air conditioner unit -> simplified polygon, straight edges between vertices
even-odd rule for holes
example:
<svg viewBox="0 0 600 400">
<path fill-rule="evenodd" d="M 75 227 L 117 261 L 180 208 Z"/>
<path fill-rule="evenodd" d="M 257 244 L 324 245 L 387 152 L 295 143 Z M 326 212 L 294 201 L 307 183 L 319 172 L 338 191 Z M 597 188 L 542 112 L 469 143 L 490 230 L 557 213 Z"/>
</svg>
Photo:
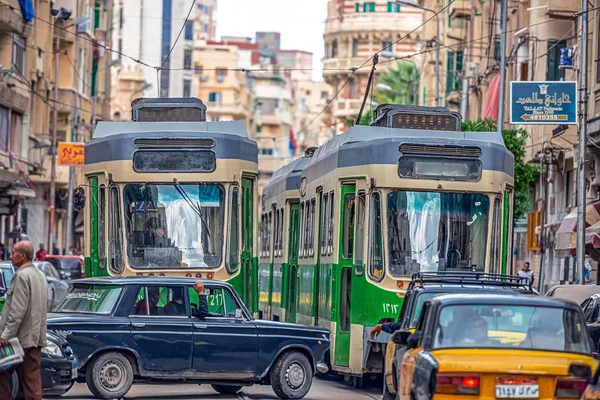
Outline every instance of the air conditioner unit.
<svg viewBox="0 0 600 400">
<path fill-rule="evenodd" d="M 217 76 L 216 79 L 217 82 L 222 82 L 224 81 L 224 77 L 222 76 Z"/>
<path fill-rule="evenodd" d="M 200 80 L 201 82 L 205 82 L 208 81 L 208 76 L 204 75 L 202 75 L 201 77 L 200 75 Z"/>
<path fill-rule="evenodd" d="M 91 29 L 91 23 L 89 20 L 85 22 L 78 25 L 77 28 L 77 33 L 85 33 L 92 34 Z"/>
<path fill-rule="evenodd" d="M 479 63 L 477 62 L 467 62 L 466 65 L 465 74 L 465 78 L 476 78 L 478 75 L 479 67 Z"/>
</svg>

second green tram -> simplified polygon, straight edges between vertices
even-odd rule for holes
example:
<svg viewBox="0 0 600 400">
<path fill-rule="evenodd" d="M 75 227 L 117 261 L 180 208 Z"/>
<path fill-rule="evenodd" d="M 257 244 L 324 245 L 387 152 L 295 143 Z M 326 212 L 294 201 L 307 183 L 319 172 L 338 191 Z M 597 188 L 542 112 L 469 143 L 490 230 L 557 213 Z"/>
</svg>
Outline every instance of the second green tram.
<svg viewBox="0 0 600 400">
<path fill-rule="evenodd" d="M 260 241 L 258 276 L 259 315 L 266 319 L 321 326 L 330 329 L 332 341 L 329 358 L 331 369 L 359 380 L 366 373 L 381 373 L 388 335 L 384 333 L 372 341 L 369 336 L 370 329 L 378 323 L 398 318 L 404 294 L 413 273 L 424 271 L 482 271 L 507 274 L 510 253 L 513 212 L 514 156 L 505 146 L 501 135 L 495 132 L 458 132 L 461 117 L 444 109 L 411 108 L 383 105 L 376 110 L 377 118 L 371 126 L 356 126 L 277 171 L 264 189 L 260 207 L 262 226 Z"/>
</svg>

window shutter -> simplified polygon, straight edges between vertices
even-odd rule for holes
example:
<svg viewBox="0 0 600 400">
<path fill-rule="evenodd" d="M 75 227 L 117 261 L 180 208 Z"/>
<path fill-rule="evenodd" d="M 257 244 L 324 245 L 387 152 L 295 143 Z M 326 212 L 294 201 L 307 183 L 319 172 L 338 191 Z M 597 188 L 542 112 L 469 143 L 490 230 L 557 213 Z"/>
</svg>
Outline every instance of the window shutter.
<svg viewBox="0 0 600 400">
<path fill-rule="evenodd" d="M 355 12 L 358 13 L 360 12 L 360 3 L 357 2 L 355 5 Z"/>
<path fill-rule="evenodd" d="M 527 220 L 527 251 L 540 251 L 541 249 L 538 242 L 536 234 L 536 228 L 542 225 L 542 211 L 538 210 L 538 211 L 529 212 Z"/>
<path fill-rule="evenodd" d="M 446 85 L 447 93 L 449 93 L 453 90 L 454 86 L 454 52 L 450 51 L 448 51 L 447 58 L 447 83 Z"/>
<path fill-rule="evenodd" d="M 393 7 L 394 3 L 392 2 L 388 2 L 387 5 L 387 12 L 389 13 L 393 12 Z"/>
</svg>

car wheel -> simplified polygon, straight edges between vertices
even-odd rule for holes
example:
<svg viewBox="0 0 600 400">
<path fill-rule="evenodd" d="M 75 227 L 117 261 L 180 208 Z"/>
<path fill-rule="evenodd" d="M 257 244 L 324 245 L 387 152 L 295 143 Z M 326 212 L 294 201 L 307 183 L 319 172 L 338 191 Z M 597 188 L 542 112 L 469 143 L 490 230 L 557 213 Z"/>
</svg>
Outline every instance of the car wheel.
<svg viewBox="0 0 600 400">
<path fill-rule="evenodd" d="M 312 365 L 305 355 L 295 351 L 284 354 L 278 358 L 271 370 L 270 375 L 270 380 L 274 391 L 277 396 L 282 399 L 299 399 L 304 397 L 308 392 L 312 384 L 313 374 Z"/>
<path fill-rule="evenodd" d="M 215 391 L 221 394 L 235 394 L 241 390 L 242 388 L 243 387 L 239 386 L 219 385 L 213 384 L 212 387 Z"/>
<path fill-rule="evenodd" d="M 105 399 L 121 398 L 128 392 L 133 382 L 133 368 L 129 360 L 123 354 L 116 352 L 109 352 L 101 355 L 94 359 L 86 369 L 86 382 L 90 391 L 94 396 Z"/>
</svg>

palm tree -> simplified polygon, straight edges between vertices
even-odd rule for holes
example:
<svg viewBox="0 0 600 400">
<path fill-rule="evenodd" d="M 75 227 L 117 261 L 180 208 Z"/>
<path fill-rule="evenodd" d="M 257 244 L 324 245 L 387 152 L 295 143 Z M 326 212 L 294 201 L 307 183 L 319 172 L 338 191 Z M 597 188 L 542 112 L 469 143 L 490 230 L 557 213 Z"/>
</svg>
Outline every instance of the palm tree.
<svg viewBox="0 0 600 400">
<path fill-rule="evenodd" d="M 418 96 L 418 71 L 415 63 L 405 60 L 397 61 L 396 68 L 391 68 L 380 77 L 377 87 L 377 93 L 376 97 L 379 104 L 402 104 L 406 105 L 415 104 Z"/>
</svg>

